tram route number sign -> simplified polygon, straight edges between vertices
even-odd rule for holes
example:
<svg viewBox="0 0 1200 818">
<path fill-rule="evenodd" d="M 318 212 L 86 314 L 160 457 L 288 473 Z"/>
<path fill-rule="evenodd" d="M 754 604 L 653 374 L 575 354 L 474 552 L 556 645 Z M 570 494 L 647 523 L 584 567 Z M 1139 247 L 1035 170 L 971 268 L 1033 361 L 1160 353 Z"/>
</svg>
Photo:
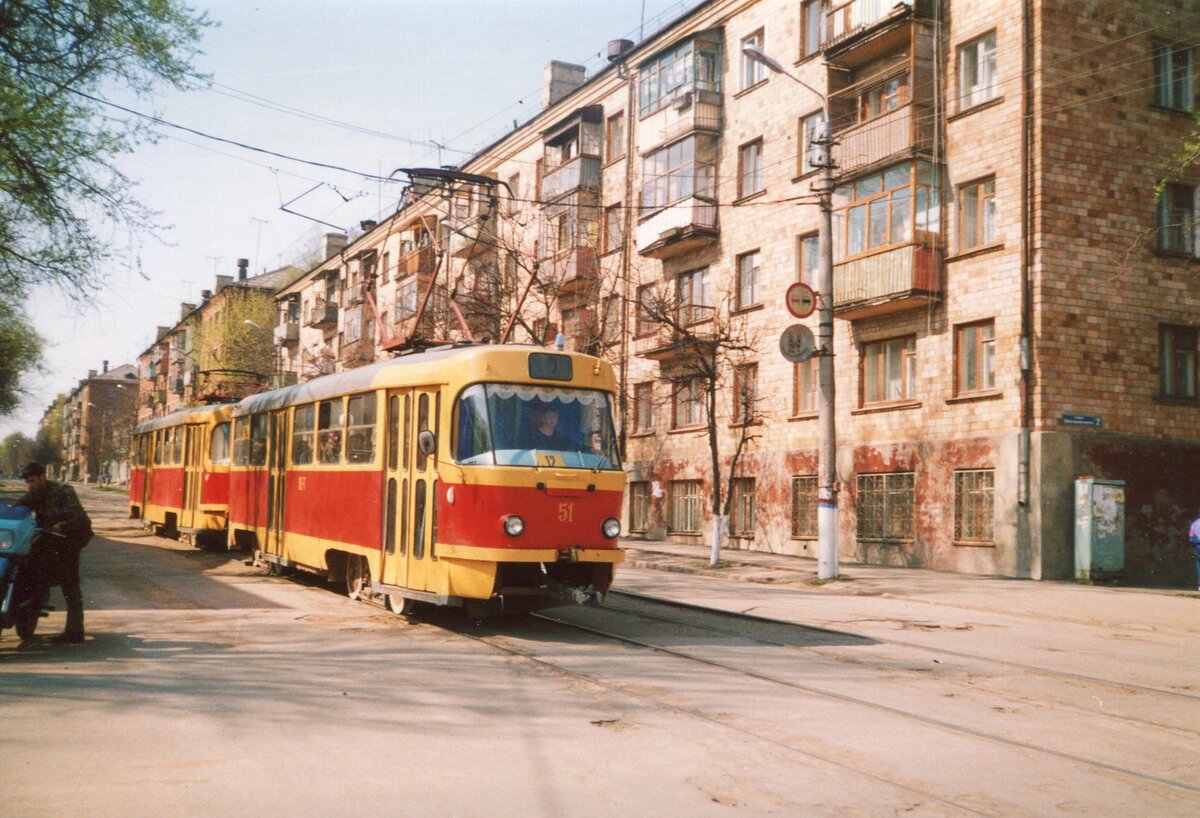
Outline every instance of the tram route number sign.
<svg viewBox="0 0 1200 818">
<path fill-rule="evenodd" d="M 814 290 L 808 285 L 802 282 L 795 282 L 788 287 L 786 293 L 786 304 L 789 311 L 795 318 L 802 319 L 809 316 L 816 310 L 816 298 Z"/>
<path fill-rule="evenodd" d="M 798 363 L 808 360 L 815 353 L 815 343 L 812 331 L 806 326 L 799 324 L 792 324 L 780 336 L 780 352 L 786 360 L 793 363 Z"/>
</svg>

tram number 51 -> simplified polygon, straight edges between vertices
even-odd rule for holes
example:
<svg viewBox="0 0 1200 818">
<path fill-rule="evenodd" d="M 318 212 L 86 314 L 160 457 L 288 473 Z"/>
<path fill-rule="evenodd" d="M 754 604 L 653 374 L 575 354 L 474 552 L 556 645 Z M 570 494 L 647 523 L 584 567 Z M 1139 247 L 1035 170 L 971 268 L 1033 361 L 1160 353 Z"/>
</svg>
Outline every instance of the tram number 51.
<svg viewBox="0 0 1200 818">
<path fill-rule="evenodd" d="M 560 503 L 558 506 L 558 522 L 567 523 L 573 522 L 574 503 Z"/>
</svg>

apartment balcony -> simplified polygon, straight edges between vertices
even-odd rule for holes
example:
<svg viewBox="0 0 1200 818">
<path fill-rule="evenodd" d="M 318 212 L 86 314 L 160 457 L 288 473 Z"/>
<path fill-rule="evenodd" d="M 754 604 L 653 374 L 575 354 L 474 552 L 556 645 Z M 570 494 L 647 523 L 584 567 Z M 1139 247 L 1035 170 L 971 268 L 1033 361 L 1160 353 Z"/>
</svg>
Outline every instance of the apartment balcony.
<svg viewBox="0 0 1200 818">
<path fill-rule="evenodd" d="M 568 192 L 580 189 L 599 190 L 601 186 L 601 159 L 597 156 L 581 156 L 574 158 L 546 173 L 542 180 L 541 199 L 552 200 Z"/>
<path fill-rule="evenodd" d="M 432 273 L 436 262 L 436 254 L 432 245 L 415 249 L 400 259 L 397 265 L 395 276 L 397 280 L 411 275 Z"/>
<path fill-rule="evenodd" d="M 554 256 L 539 261 L 539 280 L 555 287 L 560 297 L 586 293 L 594 285 L 598 282 L 599 270 L 596 249 L 592 247 L 573 247 Z"/>
<path fill-rule="evenodd" d="M 862 65 L 888 53 L 904 48 L 908 45 L 911 23 L 914 16 L 929 17 L 937 0 L 851 0 L 839 3 L 835 1 L 827 15 L 824 46 L 826 57 L 846 66 Z"/>
<path fill-rule="evenodd" d="M 358 340 L 343 344 L 339 355 L 339 359 L 344 367 L 348 368 L 365 365 L 374 362 L 376 349 L 373 338 L 362 338 Z"/>
<path fill-rule="evenodd" d="M 299 322 L 290 320 L 274 327 L 273 334 L 275 342 L 279 344 L 290 344 L 298 342 L 299 338 Z"/>
<path fill-rule="evenodd" d="M 638 254 L 652 258 L 665 259 L 703 247 L 716 241 L 719 235 L 716 204 L 696 197 L 690 197 L 660 210 L 640 221 L 636 230 Z"/>
<path fill-rule="evenodd" d="M 451 228 L 449 236 L 449 253 L 453 258 L 470 259 L 494 249 L 496 238 L 492 218 L 476 217 L 469 220 L 464 224 Z"/>
<path fill-rule="evenodd" d="M 650 333 L 642 333 L 633 339 L 632 350 L 634 355 L 651 360 L 659 361 L 664 367 L 683 362 L 688 358 L 700 355 L 710 356 L 717 341 L 715 336 L 716 330 L 711 320 L 715 315 L 715 307 L 696 305 L 681 305 L 680 310 L 680 321 L 687 329 L 680 329 L 670 324 L 657 324 Z"/>
<path fill-rule="evenodd" d="M 934 140 L 934 119 L 932 105 L 910 103 L 863 123 L 837 132 L 833 155 L 839 178 L 848 177 L 866 168 L 876 166 L 890 159 L 901 159 L 932 151 Z"/>
<path fill-rule="evenodd" d="M 657 144 L 667 144 L 690 133 L 699 132 L 719 133 L 721 128 L 723 100 L 719 93 L 701 91 L 691 91 L 676 99 L 663 117 Z"/>
<path fill-rule="evenodd" d="M 358 284 L 348 285 L 343 288 L 342 295 L 342 306 L 347 307 L 354 306 L 362 303 L 364 294 L 364 285 L 360 283 Z"/>
<path fill-rule="evenodd" d="M 309 310 L 304 323 L 306 327 L 323 330 L 336 327 L 338 316 L 338 308 L 336 304 L 319 301 Z"/>
<path fill-rule="evenodd" d="M 834 313 L 838 318 L 856 320 L 913 309 L 924 308 L 941 297 L 943 289 L 943 254 L 940 248 L 911 244 L 894 249 L 837 263 L 833 272 Z"/>
</svg>

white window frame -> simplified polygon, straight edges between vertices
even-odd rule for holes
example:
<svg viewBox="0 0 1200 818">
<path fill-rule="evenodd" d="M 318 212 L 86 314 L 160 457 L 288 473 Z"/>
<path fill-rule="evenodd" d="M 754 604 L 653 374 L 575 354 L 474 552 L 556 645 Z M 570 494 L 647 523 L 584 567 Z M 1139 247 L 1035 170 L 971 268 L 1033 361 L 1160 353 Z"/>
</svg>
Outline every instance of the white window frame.
<svg viewBox="0 0 1200 818">
<path fill-rule="evenodd" d="M 996 33 L 992 31 L 962 45 L 958 49 L 959 110 L 966 110 L 994 99 L 999 95 L 999 85 L 997 80 Z"/>
</svg>

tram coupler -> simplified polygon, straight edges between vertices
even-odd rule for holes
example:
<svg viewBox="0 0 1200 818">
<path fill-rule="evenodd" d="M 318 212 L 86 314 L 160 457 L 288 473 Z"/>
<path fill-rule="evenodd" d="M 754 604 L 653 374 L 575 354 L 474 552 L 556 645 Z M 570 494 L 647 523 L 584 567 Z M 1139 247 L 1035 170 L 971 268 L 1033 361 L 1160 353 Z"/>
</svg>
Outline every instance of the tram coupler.
<svg viewBox="0 0 1200 818">
<path fill-rule="evenodd" d="M 603 605 L 604 594 L 593 586 L 581 587 L 568 586 L 561 583 L 554 582 L 547 585 L 547 589 L 558 596 L 566 602 L 581 605 Z"/>
</svg>

